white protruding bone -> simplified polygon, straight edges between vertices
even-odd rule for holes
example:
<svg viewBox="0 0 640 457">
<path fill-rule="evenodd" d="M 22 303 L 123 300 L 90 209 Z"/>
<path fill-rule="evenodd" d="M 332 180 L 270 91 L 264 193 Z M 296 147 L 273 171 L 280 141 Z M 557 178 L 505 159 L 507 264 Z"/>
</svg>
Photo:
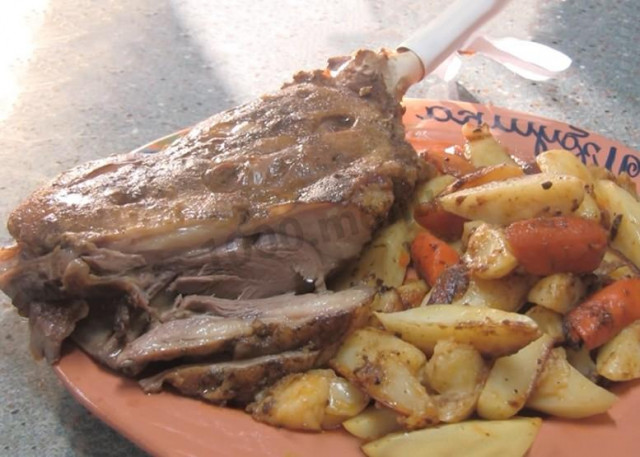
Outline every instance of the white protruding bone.
<svg viewBox="0 0 640 457">
<path fill-rule="evenodd" d="M 503 8 L 509 0 L 458 0 L 452 4 L 440 15 L 424 27 L 420 29 L 398 47 L 398 52 L 389 57 L 388 68 L 385 72 L 385 81 L 390 92 L 400 98 L 412 84 L 417 83 L 457 52 L 462 46 L 470 40 L 475 32 L 487 21 Z"/>
<path fill-rule="evenodd" d="M 407 50 L 418 56 L 422 64 L 423 70 L 423 77 L 433 71 L 450 56 L 462 48 L 479 28 L 502 9 L 508 2 L 508 0 L 457 0 L 448 7 L 438 16 L 426 26 L 415 33 L 398 47 L 400 51 Z"/>
</svg>

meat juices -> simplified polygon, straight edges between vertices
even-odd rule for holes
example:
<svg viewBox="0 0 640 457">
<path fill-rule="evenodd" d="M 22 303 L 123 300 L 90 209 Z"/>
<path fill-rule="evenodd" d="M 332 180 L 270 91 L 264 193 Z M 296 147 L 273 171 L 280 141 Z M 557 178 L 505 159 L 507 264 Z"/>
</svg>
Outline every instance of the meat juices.
<svg viewBox="0 0 640 457">
<path fill-rule="evenodd" d="M 387 89 L 389 54 L 360 51 L 351 58 L 331 60 L 327 71 L 301 72 L 281 90 L 203 121 L 167 148 L 154 154 L 135 152 L 97 160 L 69 170 L 33 194 L 12 212 L 7 225 L 18 245 L 0 251 L 0 288 L 11 297 L 20 314 L 29 318 L 32 352 L 53 362 L 59 358 L 61 344 L 69 336 L 99 362 L 127 374 L 173 372 L 181 366 L 224 364 L 216 372 L 262 373 L 277 364 L 279 374 L 307 369 L 327 360 L 318 352 L 336 346 L 350 329 L 361 324 L 373 291 L 361 288 L 335 293 L 325 290 L 325 279 L 359 254 L 375 230 L 389 219 L 393 208 L 406 202 L 422 172 L 417 156 L 405 139 L 395 87 Z M 185 388 L 185 392 L 218 401 L 234 400 L 227 392 L 217 397 L 206 384 L 202 369 L 188 369 L 201 383 L 200 393 Z M 246 307 L 247 299 L 266 304 L 274 310 L 257 312 Z M 227 316 L 210 303 L 226 298 Z M 279 365 L 269 356 L 282 353 L 284 357 Z M 232 362 L 258 357 L 257 362 Z M 194 333 L 202 342 L 193 345 Z M 244 390 L 242 400 L 251 396 Z"/>
</svg>

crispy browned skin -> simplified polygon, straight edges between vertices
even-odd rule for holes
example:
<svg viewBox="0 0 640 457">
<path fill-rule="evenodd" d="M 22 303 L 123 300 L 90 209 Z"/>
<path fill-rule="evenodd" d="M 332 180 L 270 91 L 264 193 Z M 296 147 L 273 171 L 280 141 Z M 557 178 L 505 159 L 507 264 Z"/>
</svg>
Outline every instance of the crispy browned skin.
<svg viewBox="0 0 640 457">
<path fill-rule="evenodd" d="M 45 253 L 64 243 L 95 243 L 100 246 L 115 246 L 128 252 L 197 244 L 209 239 L 226 240 L 234 233 L 253 233 L 260 230 L 262 224 L 276 225 L 295 208 L 325 203 L 355 206 L 364 216 L 365 230 L 384 218 L 396 197 L 411 190 L 417 176 L 417 163 L 414 151 L 403 139 L 404 133 L 400 119 L 400 106 L 385 93 L 381 77 L 374 73 L 347 80 L 330 78 L 326 71 L 297 74 L 296 82 L 275 93 L 248 104 L 216 115 L 198 125 L 170 147 L 156 154 L 135 153 L 112 157 L 84 164 L 61 175 L 49 185 L 37 191 L 12 212 L 8 222 L 9 231 L 21 245 L 35 253 Z M 192 228 L 192 232 L 178 233 L 181 228 Z"/>
<path fill-rule="evenodd" d="M 161 372 L 151 377 L 141 380 L 140 385 L 146 393 L 153 393 L 161 391 L 164 385 L 170 385 L 184 395 L 198 397 L 217 404 L 224 404 L 229 401 L 242 405 L 252 401 L 255 394 L 287 374 L 306 371 L 324 362 L 321 351 L 299 350 L 249 359 L 227 362 L 204 364 L 192 364 L 184 365 Z"/>
<path fill-rule="evenodd" d="M 449 304 L 463 295 L 467 290 L 469 283 L 469 273 L 466 267 L 460 264 L 455 264 L 445 269 L 435 283 L 427 304 Z"/>
</svg>

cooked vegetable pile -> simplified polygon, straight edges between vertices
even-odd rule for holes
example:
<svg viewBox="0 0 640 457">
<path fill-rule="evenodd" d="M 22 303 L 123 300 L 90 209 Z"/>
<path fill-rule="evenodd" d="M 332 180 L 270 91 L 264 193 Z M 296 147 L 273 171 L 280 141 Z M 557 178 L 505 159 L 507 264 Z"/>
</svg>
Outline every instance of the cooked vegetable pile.
<svg viewBox="0 0 640 457">
<path fill-rule="evenodd" d="M 432 179 L 421 185 L 405 217 L 382 230 L 354 266 L 335 282 L 338 289 L 364 283 L 378 288 L 369 325 L 351 334 L 330 362 L 331 368 L 290 375 L 263 391 L 249 407 L 255 419 L 285 428 L 316 431 L 342 426 L 363 441 L 362 450 L 370 457 L 400 456 L 447 455 L 464 450 L 464 455 L 524 455 L 532 444 L 542 420 L 534 414 L 578 419 L 607 412 L 617 397 L 600 385 L 640 378 L 640 206 L 633 182 L 626 176 L 615 176 L 604 169 L 586 166 L 568 150 L 550 150 L 537 156 L 534 163 L 523 163 L 510 155 L 491 135 L 487 126 L 463 126 L 466 142 L 463 147 L 431 148 L 418 152 L 433 170 Z"/>
</svg>

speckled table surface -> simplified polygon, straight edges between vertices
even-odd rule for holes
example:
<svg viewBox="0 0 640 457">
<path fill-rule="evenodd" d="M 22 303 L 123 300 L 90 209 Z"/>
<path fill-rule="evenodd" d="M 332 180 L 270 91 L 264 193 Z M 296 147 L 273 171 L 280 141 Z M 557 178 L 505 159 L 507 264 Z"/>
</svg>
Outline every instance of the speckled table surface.
<svg viewBox="0 0 640 457">
<path fill-rule="evenodd" d="M 0 218 L 5 221 L 10 209 L 37 187 L 61 171 L 84 161 L 126 151 L 277 87 L 298 69 L 321 67 L 328 56 L 344 54 L 361 47 L 393 46 L 446 5 L 446 1 L 373 0 L 323 1 L 284 0 L 276 3 L 268 0 L 237 1 L 205 0 L 24 0 L 20 6 L 0 6 L 2 49 L 21 53 L 0 70 L 0 142 Z M 467 57 L 458 79 L 467 98 L 553 118 L 615 138 L 633 148 L 640 149 L 640 57 L 635 49 L 640 35 L 640 3 L 633 0 L 515 0 L 486 28 L 491 35 L 532 39 L 556 47 L 574 59 L 573 66 L 559 79 L 537 84 L 517 77 L 501 66 L 480 56 Z M 0 322 L 2 398 L 0 409 L 0 455 L 41 456 L 136 456 L 144 453 L 86 411 L 66 392 L 47 364 L 34 362 L 28 352 L 28 327 L 2 295 Z M 446 87 L 432 78 L 411 90 L 413 96 L 433 98 L 446 97 Z M 11 242 L 3 227 L 0 242 Z"/>
</svg>

